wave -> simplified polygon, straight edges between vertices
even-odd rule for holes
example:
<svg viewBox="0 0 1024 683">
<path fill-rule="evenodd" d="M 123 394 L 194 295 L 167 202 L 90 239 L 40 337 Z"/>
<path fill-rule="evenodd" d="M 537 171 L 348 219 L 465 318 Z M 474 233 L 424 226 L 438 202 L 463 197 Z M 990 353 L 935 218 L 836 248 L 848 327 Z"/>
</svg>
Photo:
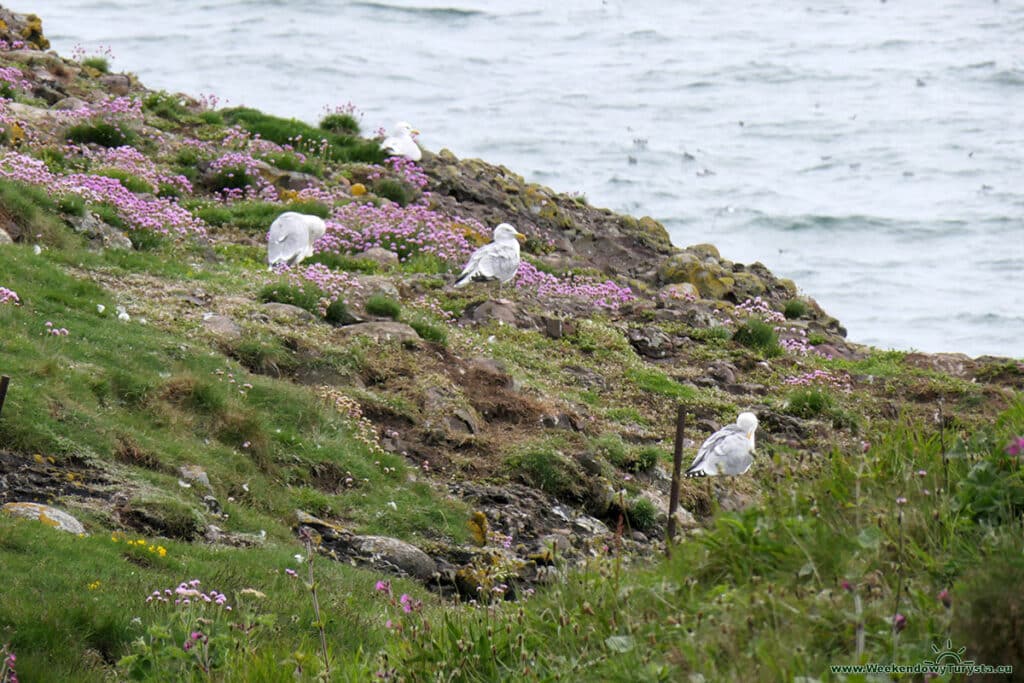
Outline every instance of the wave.
<svg viewBox="0 0 1024 683">
<path fill-rule="evenodd" d="M 443 18 L 447 17 L 462 18 L 484 16 L 489 14 L 483 10 L 452 7 L 440 7 L 399 5 L 380 2 L 364 1 L 350 3 L 355 7 L 361 7 L 375 10 L 400 13 L 418 16 L 425 16 L 437 18 Z"/>
</svg>

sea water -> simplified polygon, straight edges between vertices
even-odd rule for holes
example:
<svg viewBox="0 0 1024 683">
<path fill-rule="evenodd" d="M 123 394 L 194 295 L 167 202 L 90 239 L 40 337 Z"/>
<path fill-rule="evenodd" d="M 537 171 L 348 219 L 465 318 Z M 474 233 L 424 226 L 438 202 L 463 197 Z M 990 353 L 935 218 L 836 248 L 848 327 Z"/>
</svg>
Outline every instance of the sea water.
<svg viewBox="0 0 1024 683">
<path fill-rule="evenodd" d="M 676 2 L 601 0 L 517 1 L 395 0 L 390 2 L 250 0 L 20 0 L 11 9 L 39 13 L 55 49 L 68 56 L 77 45 L 89 55 L 112 51 L 112 69 L 135 72 L 149 88 L 219 96 L 222 104 L 251 106 L 315 123 L 328 108 L 352 102 L 362 111 L 364 132 L 405 119 L 421 130 L 422 145 L 499 163 L 559 191 L 581 192 L 592 204 L 663 221 L 676 245 L 713 242 L 727 259 L 745 263 L 760 261 L 780 276 L 789 277 L 845 324 L 853 341 L 890 348 L 1024 357 L 1024 2 L 980 0 L 825 1 L 707 0 Z"/>
</svg>

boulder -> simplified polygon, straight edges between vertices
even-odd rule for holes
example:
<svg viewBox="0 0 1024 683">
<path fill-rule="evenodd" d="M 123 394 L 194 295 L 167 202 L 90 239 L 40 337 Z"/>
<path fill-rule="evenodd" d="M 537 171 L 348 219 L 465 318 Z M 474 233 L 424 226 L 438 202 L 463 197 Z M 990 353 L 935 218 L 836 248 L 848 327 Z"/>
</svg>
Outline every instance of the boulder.
<svg viewBox="0 0 1024 683">
<path fill-rule="evenodd" d="M 355 254 L 355 258 L 369 260 L 377 263 L 382 266 L 387 267 L 397 266 L 400 261 L 398 254 L 380 247 L 374 247 L 367 250 Z"/>
<path fill-rule="evenodd" d="M 422 581 L 429 581 L 437 570 L 437 564 L 424 552 L 412 544 L 394 538 L 379 536 L 352 536 L 349 542 L 350 556 L 357 560 L 361 559 L 376 569 L 400 575 L 407 575 Z"/>
<path fill-rule="evenodd" d="M 312 322 L 316 320 L 316 316 L 302 308 L 289 304 L 274 302 L 269 302 L 261 305 L 261 309 L 270 319 L 292 322 Z"/>
<path fill-rule="evenodd" d="M 652 359 L 661 359 L 666 357 L 672 352 L 674 345 L 672 339 L 663 331 L 659 328 L 654 326 L 646 326 L 641 328 L 630 328 L 627 333 L 627 337 L 634 348 L 639 354 Z"/>
<path fill-rule="evenodd" d="M 85 535 L 86 531 L 84 526 L 73 516 L 59 509 L 43 504 L 28 502 L 6 503 L 2 508 L 3 512 L 11 516 L 37 520 L 45 525 L 62 531 L 79 535 Z"/>
<path fill-rule="evenodd" d="M 378 322 L 368 322 L 351 325 L 341 328 L 340 332 L 344 337 L 363 336 L 369 337 L 378 343 L 394 340 L 403 343 L 415 343 L 420 341 L 420 337 L 413 328 L 406 324 L 392 321 L 380 321 Z"/>
<path fill-rule="evenodd" d="M 88 237 L 94 246 L 111 249 L 132 250 L 133 245 L 130 239 L 122 232 L 90 213 L 80 216 L 71 216 L 67 219 L 73 230 Z"/>
<path fill-rule="evenodd" d="M 101 85 L 110 93 L 119 96 L 123 96 L 128 95 L 131 91 L 131 81 L 130 77 L 124 74 L 105 74 L 99 78 Z"/>
<path fill-rule="evenodd" d="M 214 314 L 208 314 L 204 316 L 202 324 L 205 330 L 210 333 L 221 338 L 233 340 L 241 338 L 243 334 L 242 328 L 233 320 L 226 316 Z"/>
<path fill-rule="evenodd" d="M 185 482 L 191 484 L 197 484 L 208 490 L 212 491 L 212 487 L 206 471 L 200 465 L 181 465 L 178 471 L 180 479 Z"/>
</svg>

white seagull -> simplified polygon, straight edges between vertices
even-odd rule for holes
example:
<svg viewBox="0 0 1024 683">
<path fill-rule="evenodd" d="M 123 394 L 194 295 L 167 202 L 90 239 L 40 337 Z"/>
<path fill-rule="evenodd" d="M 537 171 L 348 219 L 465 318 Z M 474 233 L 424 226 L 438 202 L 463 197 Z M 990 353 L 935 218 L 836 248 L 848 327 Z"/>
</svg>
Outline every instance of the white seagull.
<svg viewBox="0 0 1024 683">
<path fill-rule="evenodd" d="M 295 265 L 313 254 L 313 244 L 326 233 L 326 225 L 320 217 L 292 212 L 285 212 L 272 222 L 268 234 L 267 257 L 270 268 L 279 263 Z"/>
<path fill-rule="evenodd" d="M 711 435 L 702 445 L 686 474 L 688 478 L 722 475 L 742 475 L 752 466 L 755 443 L 754 433 L 759 423 L 754 413 L 744 412 L 739 415 L 735 424 L 728 425 Z"/>
<path fill-rule="evenodd" d="M 412 127 L 408 122 L 398 122 L 395 125 L 390 136 L 383 140 L 381 147 L 395 156 L 401 156 L 413 161 L 419 161 L 422 157 L 422 152 L 412 136 L 420 133 Z"/>
<path fill-rule="evenodd" d="M 472 282 L 498 281 L 502 285 L 512 279 L 516 273 L 520 263 L 520 245 L 518 239 L 525 237 L 510 224 L 502 223 L 494 229 L 492 242 L 477 249 L 471 256 L 469 261 L 455 282 L 453 287 L 460 288 Z"/>
</svg>

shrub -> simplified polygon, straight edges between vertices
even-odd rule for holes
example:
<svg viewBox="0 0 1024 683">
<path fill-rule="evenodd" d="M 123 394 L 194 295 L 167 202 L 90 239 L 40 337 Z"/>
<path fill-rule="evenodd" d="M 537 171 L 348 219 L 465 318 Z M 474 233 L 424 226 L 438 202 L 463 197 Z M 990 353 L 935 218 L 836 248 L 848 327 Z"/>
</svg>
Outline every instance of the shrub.
<svg viewBox="0 0 1024 683">
<path fill-rule="evenodd" d="M 631 502 L 626 511 L 626 516 L 632 528 L 642 531 L 647 531 L 655 527 L 657 520 L 658 512 L 654 503 L 648 499 L 643 497 L 639 497 Z"/>
<path fill-rule="evenodd" d="M 152 193 L 154 189 L 150 183 L 139 177 L 121 169 L 103 169 L 94 172 L 95 175 L 107 177 L 118 180 L 125 188 L 132 192 L 137 194 L 146 193 Z"/>
<path fill-rule="evenodd" d="M 343 254 L 339 254 L 334 252 L 319 252 L 303 262 L 306 263 L 320 263 L 334 270 L 350 272 L 358 272 L 372 274 L 379 272 L 381 268 L 380 264 L 370 259 L 358 258 Z"/>
<path fill-rule="evenodd" d="M 326 310 L 324 317 L 327 322 L 337 325 L 351 324 L 357 320 L 352 315 L 344 301 L 337 299 L 330 303 Z"/>
<path fill-rule="evenodd" d="M 109 73 L 109 62 L 105 57 L 99 56 L 91 56 L 82 60 L 81 64 L 85 67 L 91 68 L 102 73 Z"/>
<path fill-rule="evenodd" d="M 733 335 L 733 340 L 742 345 L 762 352 L 766 355 L 777 355 L 781 353 L 776 332 L 772 326 L 755 318 L 751 318 L 738 328 Z"/>
<path fill-rule="evenodd" d="M 204 111 L 199 114 L 199 118 L 205 123 L 213 125 L 224 125 L 224 119 L 220 112 L 214 111 Z"/>
<path fill-rule="evenodd" d="M 143 110 L 155 116 L 174 122 L 181 122 L 192 117 L 180 99 L 166 92 L 152 92 L 143 99 Z"/>
<path fill-rule="evenodd" d="M 389 317 L 393 319 L 397 319 L 401 312 L 401 307 L 400 303 L 389 297 L 383 294 L 374 294 L 365 302 L 365 309 L 367 313 L 371 315 Z"/>
<path fill-rule="evenodd" d="M 69 215 L 76 216 L 84 216 L 86 209 L 86 204 L 84 199 L 78 195 L 70 194 L 57 198 L 57 206 L 59 210 Z"/>
<path fill-rule="evenodd" d="M 439 324 L 434 323 L 424 318 L 416 318 L 408 323 L 417 333 L 424 340 L 440 344 L 445 344 L 447 340 L 447 331 L 445 327 Z"/>
<path fill-rule="evenodd" d="M 669 458 L 667 453 L 662 449 L 655 446 L 646 446 L 638 450 L 627 469 L 637 473 L 652 470 L 661 460 Z"/>
<path fill-rule="evenodd" d="M 348 162 L 381 163 L 386 156 L 377 142 L 348 135 L 341 135 L 314 127 L 295 119 L 286 119 L 265 114 L 255 109 L 240 107 L 221 111 L 225 121 L 229 125 L 240 125 L 248 131 L 280 145 L 295 144 L 295 140 L 301 140 L 307 153 L 319 155 L 331 161 Z"/>
<path fill-rule="evenodd" d="M 606 433 L 592 439 L 590 443 L 591 450 L 594 454 L 602 457 L 610 463 L 621 468 L 625 468 L 628 460 L 628 451 L 626 445 L 618 434 L 610 433 Z"/>
<path fill-rule="evenodd" d="M 786 407 L 786 413 L 803 418 L 813 418 L 829 414 L 834 410 L 834 400 L 831 394 L 819 388 L 807 388 L 797 390 L 790 394 Z"/>
<path fill-rule="evenodd" d="M 309 283 L 301 287 L 284 282 L 270 283 L 263 287 L 258 294 L 259 300 L 263 302 L 273 302 L 289 304 L 302 308 L 319 316 L 319 303 L 322 293 L 317 287 Z"/>
<path fill-rule="evenodd" d="M 797 319 L 803 317 L 808 312 L 808 306 L 802 301 L 798 299 L 792 299 L 785 304 L 784 311 L 784 316 L 788 319 Z"/>
<path fill-rule="evenodd" d="M 65 136 L 68 141 L 80 144 L 95 144 L 109 148 L 113 148 L 128 145 L 134 145 L 137 141 L 137 136 L 133 131 L 102 121 L 80 123 L 69 128 Z"/>
<path fill-rule="evenodd" d="M 406 206 L 414 199 L 414 192 L 412 187 L 405 183 L 399 180 L 391 178 L 381 178 L 374 182 L 372 188 L 373 192 L 380 197 L 388 199 L 402 206 Z"/>
<path fill-rule="evenodd" d="M 319 123 L 320 128 L 332 133 L 353 136 L 359 135 L 360 131 L 360 127 L 358 119 L 351 114 L 340 113 L 326 115 Z"/>
<path fill-rule="evenodd" d="M 511 456 L 506 460 L 506 464 L 511 471 L 521 476 L 530 484 L 556 497 L 566 499 L 578 499 L 578 482 L 583 478 L 576 463 L 557 450 L 549 447 L 533 446 Z"/>
</svg>

